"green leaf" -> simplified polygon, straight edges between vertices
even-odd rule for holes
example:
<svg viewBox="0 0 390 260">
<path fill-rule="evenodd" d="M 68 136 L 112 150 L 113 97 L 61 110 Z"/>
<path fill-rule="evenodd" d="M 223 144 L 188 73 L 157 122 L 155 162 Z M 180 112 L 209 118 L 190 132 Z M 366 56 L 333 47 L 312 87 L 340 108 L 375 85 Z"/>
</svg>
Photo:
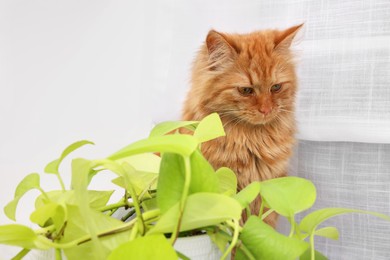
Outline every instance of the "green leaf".
<svg viewBox="0 0 390 260">
<path fill-rule="evenodd" d="M 120 246 L 111 253 L 108 259 L 113 260 L 131 259 L 140 260 L 159 259 L 170 260 L 179 259 L 175 251 L 172 246 L 167 240 L 164 236 L 159 234 L 160 235 L 152 235 L 144 237 L 140 237 L 136 239 L 126 243 Z"/>
<path fill-rule="evenodd" d="M 295 259 L 305 252 L 309 245 L 309 244 L 294 238 L 289 238 L 279 233 L 263 222 L 259 217 L 251 216 L 246 223 L 239 237 L 243 244 L 256 259 L 279 260 L 281 259 L 286 260 L 291 259 L 291 260 Z M 242 253 L 236 254 L 236 260 L 242 259 L 246 259 Z"/>
<path fill-rule="evenodd" d="M 198 139 L 199 143 L 205 142 L 222 136 L 225 136 L 225 132 L 223 128 L 223 125 L 219 116 L 217 113 L 213 113 L 203 118 L 199 123 L 199 124 L 194 133 L 194 137 Z"/>
<path fill-rule="evenodd" d="M 35 207 L 36 209 L 43 206 L 44 204 L 52 202 L 63 204 L 78 205 L 78 200 L 75 194 L 74 190 L 62 191 L 52 191 L 46 193 L 49 198 L 49 202 L 42 194 L 37 198 L 35 202 Z M 96 209 L 105 206 L 109 200 L 114 191 L 113 190 L 109 191 L 104 191 L 88 190 L 87 193 L 88 193 L 89 205 L 91 208 Z"/>
<path fill-rule="evenodd" d="M 18 185 L 15 192 L 14 198 L 23 196 L 27 191 L 34 189 L 39 189 L 40 187 L 40 178 L 38 173 L 32 173 L 28 175 L 27 175 Z"/>
<path fill-rule="evenodd" d="M 188 196 L 181 221 L 180 231 L 186 231 L 208 226 L 219 224 L 226 220 L 235 219 L 239 219 L 241 215 L 241 206 L 237 201 L 230 197 L 214 193 L 205 193 L 196 193 Z M 171 233 L 178 223 L 179 209 L 179 202 L 163 214 L 155 227 L 151 229 L 149 233 Z"/>
<path fill-rule="evenodd" d="M 126 174 L 129 181 L 128 185 L 131 185 L 134 189 L 136 194 L 139 195 L 145 190 L 151 189 L 155 189 L 157 185 L 156 182 L 158 175 L 157 173 L 145 172 L 138 171 L 130 165 L 126 163 L 122 163 L 122 167 L 124 171 L 124 174 Z M 126 187 L 125 182 L 125 178 L 126 177 L 122 176 L 118 178 L 117 178 L 112 181 L 115 184 L 128 190 L 130 189 L 130 187 Z"/>
<path fill-rule="evenodd" d="M 259 194 L 262 187 L 260 182 L 253 182 L 247 186 L 234 196 L 234 197 L 240 204 L 242 208 L 243 209 L 247 207 Z"/>
<path fill-rule="evenodd" d="M 80 238 L 88 237 L 90 233 L 88 226 L 91 225 L 94 227 L 96 233 L 99 237 L 99 241 L 101 242 L 101 255 L 95 255 L 98 253 L 95 249 L 94 242 L 90 240 L 86 240 L 76 246 L 69 248 L 63 250 L 68 259 L 107 259 L 107 258 L 111 251 L 127 241 L 130 235 L 130 230 L 119 232 L 112 232 L 112 230 L 120 230 L 127 225 L 118 220 L 96 211 L 92 210 L 89 212 L 88 216 L 85 216 L 78 206 L 68 205 L 67 209 L 68 215 L 68 220 L 65 232 L 63 237 L 60 241 L 61 244 L 65 244 Z"/>
<path fill-rule="evenodd" d="M 77 192 L 83 192 L 87 193 L 86 188 L 87 190 L 88 182 L 88 175 L 90 171 L 92 165 L 91 161 L 85 159 L 79 158 L 72 160 L 72 174 L 71 185 L 73 189 Z M 78 196 L 77 193 L 76 196 Z"/>
<path fill-rule="evenodd" d="M 184 163 L 184 159 L 179 155 L 171 153 L 165 153 L 162 158 L 159 177 L 158 176 L 157 193 L 157 202 L 160 209 L 162 213 L 164 213 L 179 201 L 181 197 L 184 188 L 185 170 Z"/>
<path fill-rule="evenodd" d="M 6 225 L 0 226 L 0 244 L 10 245 L 12 246 L 16 246 L 29 249 L 35 248 L 42 249 L 47 249 L 49 248 L 46 244 L 41 242 L 44 240 L 48 241 L 50 244 L 50 241 L 44 237 L 38 237 L 32 229 L 23 225 L 15 224 Z"/>
<path fill-rule="evenodd" d="M 75 196 L 77 199 L 79 209 L 83 219 L 85 220 L 84 224 L 87 230 L 91 237 L 91 253 L 92 251 L 91 259 L 105 259 L 104 256 L 106 252 L 106 249 L 98 238 L 97 235 L 98 232 L 97 225 L 93 218 L 94 216 L 94 212 L 89 206 L 89 201 L 87 189 L 89 182 L 88 182 L 90 170 L 95 163 L 88 160 L 79 158 L 72 161 L 72 186 L 75 191 Z"/>
<path fill-rule="evenodd" d="M 207 233 L 214 244 L 217 245 L 217 246 L 221 252 L 224 252 L 226 250 L 229 240 L 230 242 L 231 237 L 228 232 L 221 231 L 218 230 L 213 232 L 209 231 Z"/>
<path fill-rule="evenodd" d="M 197 126 L 199 122 L 197 121 L 166 121 L 168 122 L 163 122 L 156 125 L 152 130 L 149 136 L 149 137 L 160 136 L 164 135 L 173 131 L 174 130 L 184 127 L 191 127 L 193 130 Z"/>
<path fill-rule="evenodd" d="M 59 230 L 64 224 L 66 218 L 66 214 L 65 209 L 62 205 L 55 203 L 52 202 L 44 205 L 40 207 L 33 212 L 30 217 L 30 220 L 35 223 L 42 227 L 44 227 L 46 222 L 51 219 L 53 222 L 57 230 Z"/>
<path fill-rule="evenodd" d="M 288 217 L 292 217 L 293 215 L 303 211 L 309 208 L 314 204 L 316 197 L 316 191 L 315 187 L 312 182 L 303 178 L 295 177 L 284 177 L 268 180 L 261 183 L 261 188 L 260 193 L 262 197 L 266 202 L 270 208 L 274 209 L 278 214 Z"/>
<path fill-rule="evenodd" d="M 124 158 L 130 156 L 138 154 L 153 152 L 173 153 L 177 153 L 182 155 L 187 156 L 191 155 L 193 151 L 197 148 L 198 144 L 197 139 L 192 136 L 188 135 L 167 135 L 165 136 L 160 136 L 152 137 L 138 141 L 122 149 L 109 157 L 109 159 L 116 160 Z"/>
<path fill-rule="evenodd" d="M 40 189 L 40 179 L 39 174 L 35 173 L 30 173 L 32 174 L 27 175 L 18 185 L 15 191 L 14 200 L 13 200 L 7 204 L 4 208 L 4 212 L 6 216 L 10 219 L 15 221 L 15 219 L 16 209 L 20 199 L 21 199 L 24 194 L 33 189 Z"/>
<path fill-rule="evenodd" d="M 165 153 L 162 159 L 158 181 L 157 200 L 161 212 L 164 213 L 181 199 L 184 187 L 185 177 L 185 171 L 184 160 L 179 154 Z M 191 172 L 191 178 L 189 190 L 189 194 L 200 192 L 218 192 L 219 188 L 217 177 L 212 167 L 208 162 L 201 154 L 199 150 L 197 150 L 190 156 Z"/>
<path fill-rule="evenodd" d="M 219 192 L 219 184 L 218 179 L 213 168 L 209 162 L 205 159 L 199 150 L 195 150 L 190 158 L 191 170 L 191 180 L 190 185 L 189 194 L 199 192 L 215 192 L 215 193 Z"/>
<path fill-rule="evenodd" d="M 118 163 L 122 165 L 124 163 L 126 163 L 130 165 L 138 171 L 143 172 L 158 173 L 159 171 L 161 161 L 161 157 L 156 155 L 152 153 L 147 153 L 143 154 L 139 154 L 123 158 L 124 159 L 117 160 Z"/>
<path fill-rule="evenodd" d="M 301 222 L 299 226 L 299 229 L 308 233 L 311 234 L 314 232 L 318 225 L 330 218 L 340 215 L 348 213 L 359 213 L 372 215 L 381 218 L 385 220 L 390 221 L 390 217 L 386 215 L 379 213 L 368 211 L 354 209 L 342 208 L 325 208 L 313 212 L 304 217 Z"/>
<path fill-rule="evenodd" d="M 114 191 L 113 190 L 109 191 L 105 191 L 87 190 L 89 202 L 89 207 L 93 209 L 97 209 L 106 205 L 110 199 Z M 75 204 L 76 204 L 76 197 L 75 200 L 71 201 L 69 201 Z"/>
<path fill-rule="evenodd" d="M 237 178 L 235 174 L 231 169 L 224 167 L 222 167 L 216 171 L 216 174 L 219 181 L 219 188 L 220 186 L 219 192 L 228 195 L 228 196 L 235 195 L 237 191 Z"/>
<path fill-rule="evenodd" d="M 156 209 L 158 209 L 157 200 L 157 198 L 151 198 L 153 199 L 149 199 L 142 202 L 142 208 L 146 211 L 150 211 Z"/>
<path fill-rule="evenodd" d="M 16 221 L 16 209 L 20 199 L 20 197 L 18 197 L 8 203 L 4 208 L 4 212 L 6 216 L 10 219 L 14 221 Z"/>
<path fill-rule="evenodd" d="M 335 240 L 338 240 L 339 238 L 339 232 L 337 228 L 335 227 L 326 227 L 319 229 L 315 230 L 314 234 L 318 236 L 320 236 L 328 238 Z"/>
<path fill-rule="evenodd" d="M 85 140 L 83 140 L 74 143 L 70 145 L 64 150 L 59 158 L 51 162 L 45 167 L 45 171 L 46 173 L 59 174 L 58 170 L 59 168 L 59 166 L 65 157 L 75 150 L 87 144 L 94 144 L 93 142 Z"/>
<path fill-rule="evenodd" d="M 55 191 L 46 192 L 47 197 L 42 194 L 36 198 L 35 203 L 35 209 L 39 209 L 38 208 L 43 206 L 46 204 L 53 202 L 61 204 L 66 203 L 68 203 L 74 195 L 74 190 L 69 190 L 65 191 L 59 190 L 53 190 Z"/>
<path fill-rule="evenodd" d="M 311 257 L 311 252 L 310 248 L 302 254 L 299 259 L 302 260 L 312 260 Z M 319 251 L 315 250 L 315 260 L 328 260 L 328 258 L 321 253 Z"/>
</svg>

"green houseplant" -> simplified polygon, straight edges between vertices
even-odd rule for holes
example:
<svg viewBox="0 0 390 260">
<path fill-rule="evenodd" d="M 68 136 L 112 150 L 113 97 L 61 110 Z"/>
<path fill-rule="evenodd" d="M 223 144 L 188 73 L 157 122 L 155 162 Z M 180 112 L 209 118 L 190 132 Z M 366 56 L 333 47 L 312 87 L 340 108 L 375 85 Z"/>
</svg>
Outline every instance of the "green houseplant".
<svg viewBox="0 0 390 260">
<path fill-rule="evenodd" d="M 221 249 L 221 258 L 226 259 L 234 249 L 236 259 L 327 259 L 314 248 L 314 236 L 321 236 L 337 239 L 339 233 L 335 227 L 317 228 L 321 223 L 333 216 L 352 212 L 372 214 L 381 218 L 390 220 L 388 216 L 377 213 L 358 210 L 338 208 L 326 208 L 310 213 L 297 224 L 294 215 L 311 207 L 315 201 L 316 189 L 310 181 L 296 177 L 288 177 L 252 183 L 238 193 L 236 176 L 229 168 L 222 168 L 215 171 L 202 155 L 200 148 L 202 143 L 224 135 L 222 124 L 217 114 L 212 114 L 199 122 L 167 122 L 157 125 L 146 139 L 138 141 L 103 159 L 93 160 L 78 158 L 72 160 L 72 178 L 70 188 L 66 189 L 59 172 L 59 167 L 63 159 L 73 151 L 92 142 L 86 141 L 79 141 L 66 148 L 59 158 L 49 163 L 44 172 L 56 175 L 61 186 L 61 190 L 45 191 L 40 187 L 40 174 L 34 173 L 26 176 L 16 188 L 14 200 L 4 207 L 4 212 L 10 219 L 15 220 L 16 207 L 21 197 L 30 189 L 38 189 L 42 194 L 36 198 L 35 211 L 31 213 L 30 220 L 39 227 L 35 230 L 23 225 L 13 224 L 0 226 L 0 243 L 23 248 L 13 259 L 22 259 L 31 249 L 54 250 L 56 259 L 61 259 L 63 253 L 70 259 L 188 259 L 183 253 L 175 250 L 173 246 L 178 237 L 201 234 L 208 234 L 212 240 Z M 123 197 L 118 202 L 108 203 L 113 191 L 103 191 L 89 190 L 88 186 L 93 178 L 98 178 L 99 172 L 109 170 L 117 176 L 112 180 L 123 192 Z M 287 218 L 291 224 L 291 231 L 288 236 L 282 235 L 264 223 L 263 220 L 274 211 Z M 258 215 L 251 216 L 242 227 L 240 224 L 242 210 L 248 209 L 248 205 L 259 195 L 263 198 L 263 205 Z M 165 135 L 183 127 L 190 129 L 194 135 L 178 134 Z M 120 208 L 128 209 L 127 213 L 119 220 L 111 216 Z M 271 210 L 265 211 L 265 206 Z M 161 157 L 153 153 L 160 153 Z"/>
</svg>

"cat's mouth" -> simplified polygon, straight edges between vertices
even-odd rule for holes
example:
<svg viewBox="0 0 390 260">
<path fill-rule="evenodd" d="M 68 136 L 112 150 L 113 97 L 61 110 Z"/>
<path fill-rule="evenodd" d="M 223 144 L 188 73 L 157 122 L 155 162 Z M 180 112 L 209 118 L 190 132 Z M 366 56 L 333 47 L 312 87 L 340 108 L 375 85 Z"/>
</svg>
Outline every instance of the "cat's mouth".
<svg viewBox="0 0 390 260">
<path fill-rule="evenodd" d="M 259 113 L 256 117 L 252 119 L 253 123 L 251 124 L 259 125 L 263 125 L 271 123 L 276 117 L 274 114 L 275 113 L 268 114 L 266 115 Z"/>
<path fill-rule="evenodd" d="M 237 113 L 239 114 L 233 113 L 226 114 L 220 113 L 222 114 L 221 118 L 224 124 L 224 126 L 231 125 L 231 126 L 238 125 L 246 125 L 259 126 L 269 124 L 273 122 L 277 117 L 277 110 L 266 115 L 261 113 Z"/>
</svg>

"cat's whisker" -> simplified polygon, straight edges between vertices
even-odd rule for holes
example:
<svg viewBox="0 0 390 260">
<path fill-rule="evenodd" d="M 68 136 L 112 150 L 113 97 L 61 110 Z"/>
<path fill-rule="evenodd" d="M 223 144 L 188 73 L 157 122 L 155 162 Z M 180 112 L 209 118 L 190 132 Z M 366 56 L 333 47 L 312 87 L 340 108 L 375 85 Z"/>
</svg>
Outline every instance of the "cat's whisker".
<svg viewBox="0 0 390 260">
<path fill-rule="evenodd" d="M 288 127 L 290 127 L 290 124 L 287 122 L 286 122 L 284 118 L 279 116 L 280 115 L 276 115 L 275 119 L 287 128 Z"/>
<path fill-rule="evenodd" d="M 294 111 L 292 111 L 284 109 L 279 108 L 278 110 L 281 112 L 294 113 Z"/>
</svg>

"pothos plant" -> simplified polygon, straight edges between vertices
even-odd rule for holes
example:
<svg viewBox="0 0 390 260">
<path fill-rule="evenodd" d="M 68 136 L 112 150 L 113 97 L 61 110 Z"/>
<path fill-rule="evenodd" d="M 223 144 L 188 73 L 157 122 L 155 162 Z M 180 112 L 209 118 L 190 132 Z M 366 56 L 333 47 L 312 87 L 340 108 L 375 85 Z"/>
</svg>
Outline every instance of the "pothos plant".
<svg viewBox="0 0 390 260">
<path fill-rule="evenodd" d="M 103 159 L 93 160 L 78 158 L 72 160 L 71 171 L 71 186 L 67 189 L 59 172 L 59 167 L 64 158 L 74 150 L 93 142 L 81 141 L 74 143 L 65 149 L 59 158 L 49 163 L 44 172 L 57 175 L 61 190 L 44 191 L 40 185 L 40 174 L 34 173 L 26 176 L 17 186 L 14 199 L 3 210 L 11 220 L 15 220 L 16 207 L 21 197 L 31 189 L 37 189 L 42 193 L 36 198 L 34 211 L 30 216 L 30 221 L 37 225 L 37 229 L 18 224 L 0 225 L 0 243 L 8 245 L 18 246 L 23 248 L 13 259 L 21 259 L 32 249 L 48 250 L 54 248 L 56 259 L 61 259 L 63 252 L 68 259 L 188 259 L 183 253 L 176 251 L 173 246 L 179 236 L 203 233 L 207 233 L 221 250 L 222 259 L 226 259 L 234 248 L 236 259 L 326 259 L 323 255 L 315 250 L 314 237 L 319 236 L 338 239 L 338 230 L 334 227 L 318 228 L 321 223 L 334 216 L 351 212 L 368 213 L 390 221 L 389 217 L 378 213 L 342 208 L 327 208 L 312 212 L 304 217 L 299 224 L 295 219 L 295 215 L 310 208 L 316 200 L 316 190 L 311 181 L 296 177 L 288 177 L 252 183 L 237 193 L 237 180 L 234 172 L 227 168 L 214 169 L 202 155 L 200 148 L 202 143 L 225 135 L 223 127 L 218 114 L 212 114 L 199 122 L 192 121 L 167 122 L 157 125 L 146 139 L 138 141 Z M 108 203 L 113 192 L 109 190 L 90 190 L 88 187 L 92 179 L 97 177 L 99 172 L 109 170 L 117 176 L 111 181 L 123 190 L 123 197 L 115 203 Z M 262 221 L 273 211 L 287 218 L 292 226 L 289 236 L 282 235 Z M 257 215 L 251 215 L 243 226 L 240 225 L 242 210 L 249 212 L 248 206 L 259 195 L 263 200 L 262 206 Z M 117 219 L 111 216 L 120 208 L 128 209 L 122 219 Z M 184 127 L 190 129 L 194 134 L 171 134 L 176 129 Z"/>
</svg>

